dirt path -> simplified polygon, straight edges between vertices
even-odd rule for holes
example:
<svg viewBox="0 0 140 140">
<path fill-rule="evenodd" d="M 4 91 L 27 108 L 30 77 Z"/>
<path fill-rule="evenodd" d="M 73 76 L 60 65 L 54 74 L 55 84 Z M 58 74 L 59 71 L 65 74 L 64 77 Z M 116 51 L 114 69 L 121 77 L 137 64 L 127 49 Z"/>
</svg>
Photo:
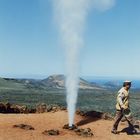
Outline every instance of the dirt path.
<svg viewBox="0 0 140 140">
<path fill-rule="evenodd" d="M 80 128 L 86 128 L 90 127 L 95 135 L 91 138 L 84 138 L 80 136 L 77 136 L 74 132 L 70 131 L 64 130 L 62 128 L 64 124 L 67 124 L 67 112 L 63 111 L 59 111 L 61 112 L 52 113 L 36 114 L 17 114 L 19 115 L 14 114 L 10 114 L 8 115 L 4 114 L 0 114 L 0 140 L 83 140 L 81 139 L 94 140 L 140 140 L 140 135 L 127 135 L 126 133 L 122 133 L 118 135 L 114 135 L 110 133 L 113 121 L 101 120 L 87 120 L 89 119 L 84 120 L 81 116 L 76 116 L 76 123 L 78 123 L 81 125 Z M 42 134 L 42 132 L 47 129 L 56 129 L 60 130 L 60 135 L 58 136 L 46 136 Z M 32 126 L 36 129 L 34 130 L 24 130 L 17 128 L 13 128 L 13 125 L 18 124 L 22 124 L 20 123 L 27 124 Z M 119 130 L 121 130 L 127 126 L 124 122 L 122 125 L 121 123 Z"/>
</svg>

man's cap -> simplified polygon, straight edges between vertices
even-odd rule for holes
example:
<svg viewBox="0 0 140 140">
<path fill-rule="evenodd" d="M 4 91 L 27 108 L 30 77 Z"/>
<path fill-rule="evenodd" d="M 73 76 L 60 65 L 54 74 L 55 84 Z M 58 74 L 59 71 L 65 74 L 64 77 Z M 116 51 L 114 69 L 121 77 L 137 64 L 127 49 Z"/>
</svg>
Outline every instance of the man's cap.
<svg viewBox="0 0 140 140">
<path fill-rule="evenodd" d="M 123 82 L 123 86 L 126 87 L 124 86 L 130 85 L 131 86 L 132 81 L 127 80 Z"/>
</svg>

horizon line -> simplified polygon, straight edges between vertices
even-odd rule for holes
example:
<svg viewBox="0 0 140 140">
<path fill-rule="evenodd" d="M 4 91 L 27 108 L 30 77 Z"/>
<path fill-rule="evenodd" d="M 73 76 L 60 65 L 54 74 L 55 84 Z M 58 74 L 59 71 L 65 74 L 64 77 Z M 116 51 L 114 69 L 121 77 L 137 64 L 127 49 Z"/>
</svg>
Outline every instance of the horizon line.
<svg viewBox="0 0 140 140">
<path fill-rule="evenodd" d="M 11 78 L 15 79 L 13 78 L 18 79 L 44 79 L 50 77 L 48 76 L 57 75 L 64 75 L 66 74 L 61 74 L 61 73 L 59 74 L 1 74 L 0 77 L 3 78 Z M 113 78 L 118 80 L 123 79 L 131 79 L 140 80 L 140 77 L 136 76 L 138 77 L 134 76 L 133 77 L 131 76 L 119 76 L 115 75 L 113 76 L 107 75 L 109 76 L 104 76 L 100 75 L 102 76 L 96 75 L 81 75 L 78 77 L 82 77 L 88 79 L 88 78 L 91 79 L 89 78 L 102 79 L 113 79 Z"/>
</svg>

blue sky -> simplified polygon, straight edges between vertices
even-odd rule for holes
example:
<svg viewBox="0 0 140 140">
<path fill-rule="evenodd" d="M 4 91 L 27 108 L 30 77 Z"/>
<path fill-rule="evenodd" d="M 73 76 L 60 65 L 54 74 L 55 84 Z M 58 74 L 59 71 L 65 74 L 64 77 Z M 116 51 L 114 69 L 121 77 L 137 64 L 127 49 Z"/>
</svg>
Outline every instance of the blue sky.
<svg viewBox="0 0 140 140">
<path fill-rule="evenodd" d="M 64 53 L 62 47 L 60 46 L 58 33 L 55 24 L 53 16 L 53 12 L 51 0 L 0 0 L 0 76 L 5 77 L 44 77 L 53 74 L 61 74 L 65 73 L 65 65 Z M 86 30 L 84 35 L 85 41 L 85 46 L 81 49 L 80 66 L 80 75 L 85 76 L 124 77 L 129 77 L 140 78 L 140 68 L 139 64 L 140 56 L 139 54 L 140 50 L 140 20 L 139 16 L 140 12 L 140 0 L 117 0 L 116 5 L 110 9 L 103 12 L 92 9 L 89 14 L 87 18 Z"/>
</svg>

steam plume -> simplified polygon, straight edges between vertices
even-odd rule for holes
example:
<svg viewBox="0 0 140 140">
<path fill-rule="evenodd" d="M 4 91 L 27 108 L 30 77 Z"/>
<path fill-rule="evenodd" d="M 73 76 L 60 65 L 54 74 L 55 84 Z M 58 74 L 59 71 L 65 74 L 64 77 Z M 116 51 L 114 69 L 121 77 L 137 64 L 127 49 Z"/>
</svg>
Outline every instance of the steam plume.
<svg viewBox="0 0 140 140">
<path fill-rule="evenodd" d="M 66 54 L 66 80 L 67 100 L 67 104 L 69 119 L 69 126 L 73 126 L 71 125 L 74 124 L 74 117 L 77 99 L 78 92 L 79 76 L 79 63 L 78 58 L 79 60 L 80 49 L 83 45 L 84 44 L 83 39 L 83 33 L 85 25 L 85 23 L 89 7 L 89 4 L 93 6 L 93 8 L 97 8 L 103 10 L 105 10 L 113 6 L 114 2 L 114 0 L 53 0 L 54 8 L 55 12 L 55 16 L 57 19 L 57 21 L 61 37 L 62 44 L 64 47 Z"/>
</svg>

